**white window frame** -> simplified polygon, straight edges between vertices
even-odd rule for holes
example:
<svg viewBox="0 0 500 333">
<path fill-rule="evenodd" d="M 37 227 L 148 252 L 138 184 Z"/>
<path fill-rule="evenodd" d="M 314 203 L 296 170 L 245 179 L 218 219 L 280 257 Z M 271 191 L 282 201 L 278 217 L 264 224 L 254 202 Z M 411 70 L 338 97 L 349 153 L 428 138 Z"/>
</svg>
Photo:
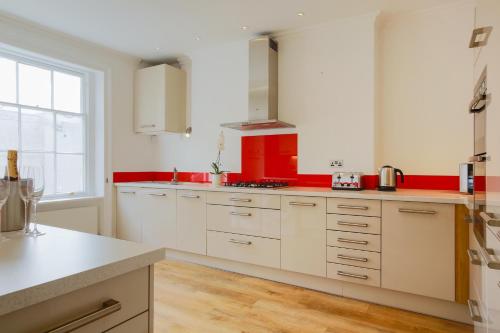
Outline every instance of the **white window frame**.
<svg viewBox="0 0 500 333">
<path fill-rule="evenodd" d="M 95 159 L 93 146 L 94 142 L 94 107 L 90 107 L 96 104 L 91 101 L 91 94 L 94 90 L 91 86 L 91 72 L 83 70 L 77 66 L 73 66 L 54 60 L 54 61 L 32 55 L 27 55 L 0 47 L 0 57 L 6 58 L 10 60 L 16 61 L 16 103 L 11 103 L 0 101 L 1 105 L 17 108 L 18 112 L 18 146 L 20 159 L 22 159 L 22 152 L 21 121 L 21 109 L 24 108 L 54 113 L 54 148 L 53 152 L 43 151 L 26 151 L 26 153 L 54 153 L 54 188 L 57 192 L 57 156 L 66 154 L 69 155 L 77 155 L 74 153 L 56 153 L 57 144 L 56 119 L 57 114 L 69 115 L 73 116 L 77 115 L 81 115 L 84 129 L 82 132 L 82 142 L 84 146 L 82 152 L 84 162 L 83 169 L 83 191 L 79 192 L 44 195 L 43 200 L 67 199 L 93 196 L 95 192 L 95 185 L 92 179 L 94 178 Z M 24 64 L 52 71 L 51 72 L 51 108 L 36 107 L 19 103 L 19 64 Z M 81 113 L 77 113 L 59 110 L 54 109 L 54 71 L 81 77 Z"/>
</svg>

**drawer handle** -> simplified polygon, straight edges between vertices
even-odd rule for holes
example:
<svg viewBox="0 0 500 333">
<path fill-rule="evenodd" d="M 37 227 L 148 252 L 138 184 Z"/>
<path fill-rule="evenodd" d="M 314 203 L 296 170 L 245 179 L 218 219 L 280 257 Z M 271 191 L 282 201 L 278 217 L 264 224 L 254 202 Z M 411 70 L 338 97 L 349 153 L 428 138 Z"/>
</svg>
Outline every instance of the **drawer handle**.
<svg viewBox="0 0 500 333">
<path fill-rule="evenodd" d="M 359 227 L 366 228 L 369 226 L 367 223 L 359 223 L 353 222 L 337 221 L 337 224 L 341 226 Z"/>
<path fill-rule="evenodd" d="M 316 205 L 316 203 L 297 202 L 290 202 L 289 205 L 294 206 L 298 206 L 311 207 L 315 207 Z"/>
<path fill-rule="evenodd" d="M 341 271 L 337 271 L 337 275 L 347 277 L 359 279 L 366 280 L 368 279 L 368 277 L 367 275 L 363 275 L 351 273 Z"/>
<path fill-rule="evenodd" d="M 467 252 L 470 262 L 473 265 L 481 265 L 482 263 L 481 259 L 477 251 L 472 249 L 468 249 Z"/>
<path fill-rule="evenodd" d="M 433 210 L 419 210 L 413 209 L 399 208 L 399 212 L 404 213 L 420 214 L 424 214 L 431 215 L 437 214 L 437 212 Z"/>
<path fill-rule="evenodd" d="M 340 254 L 338 254 L 337 257 L 338 259 L 354 261 L 361 262 L 368 262 L 368 258 L 364 258 L 348 256 Z"/>
<path fill-rule="evenodd" d="M 483 320 L 479 312 L 479 306 L 477 302 L 477 301 L 469 299 L 467 302 L 470 316 L 472 320 L 472 321 L 479 322 L 483 322 Z M 475 309 L 478 309 L 478 311 L 476 314 Z"/>
<path fill-rule="evenodd" d="M 232 239 L 231 239 L 228 241 L 235 244 L 250 245 L 253 243 L 251 241 L 247 241 Z"/>
<path fill-rule="evenodd" d="M 350 205 L 340 204 L 336 206 L 338 207 L 337 208 L 342 209 L 346 209 L 363 210 L 367 210 L 370 208 L 367 206 L 362 206 Z"/>
<path fill-rule="evenodd" d="M 495 252 L 491 249 L 487 248 L 485 248 L 481 246 L 480 251 L 482 255 L 486 262 L 487 267 L 491 269 L 498 270 L 500 270 L 500 262 L 496 258 Z"/>
<path fill-rule="evenodd" d="M 112 299 L 108 299 L 110 300 L 105 301 L 99 309 L 86 313 L 79 317 L 73 320 L 57 326 L 56 328 L 46 331 L 46 333 L 64 333 L 73 331 L 78 328 L 93 322 L 109 315 L 120 310 L 121 308 L 121 303 Z"/>
<path fill-rule="evenodd" d="M 236 198 L 230 198 L 229 201 L 236 202 L 251 202 L 252 200 L 252 199 Z"/>
<path fill-rule="evenodd" d="M 156 193 L 150 193 L 147 195 L 152 196 L 161 197 L 165 197 L 168 196 L 164 193 L 160 194 Z"/>
<path fill-rule="evenodd" d="M 145 125 L 141 125 L 141 128 L 154 128 L 155 126 L 155 124 L 149 124 Z"/>
<path fill-rule="evenodd" d="M 356 240 L 341 238 L 337 238 L 337 241 L 341 243 L 359 244 L 360 245 L 368 245 L 369 242 L 367 241 L 360 240 Z"/>
<path fill-rule="evenodd" d="M 500 219 L 496 219 L 491 217 L 490 215 L 485 212 L 480 212 L 480 214 L 479 214 L 483 221 L 490 226 L 495 227 L 500 227 Z"/>
<path fill-rule="evenodd" d="M 236 216 L 240 216 L 249 217 L 253 215 L 250 213 L 246 213 L 234 212 L 230 212 L 230 215 Z"/>
<path fill-rule="evenodd" d="M 201 197 L 198 195 L 181 195 L 181 197 L 186 198 L 198 199 Z"/>
<path fill-rule="evenodd" d="M 121 194 L 136 194 L 136 192 L 134 191 L 120 191 Z"/>
</svg>

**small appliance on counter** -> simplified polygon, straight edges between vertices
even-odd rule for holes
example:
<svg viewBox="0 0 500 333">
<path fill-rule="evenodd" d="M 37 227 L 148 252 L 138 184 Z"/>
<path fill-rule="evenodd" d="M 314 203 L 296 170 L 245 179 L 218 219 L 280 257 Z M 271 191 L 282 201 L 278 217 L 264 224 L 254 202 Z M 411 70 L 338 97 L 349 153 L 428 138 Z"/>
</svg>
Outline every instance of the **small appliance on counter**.
<svg viewBox="0 0 500 333">
<path fill-rule="evenodd" d="M 460 183 L 459 186 L 459 190 L 461 193 L 465 193 L 472 194 L 473 192 L 474 182 L 473 167 L 473 163 L 461 163 L 459 166 L 459 179 Z"/>
<path fill-rule="evenodd" d="M 397 174 L 399 173 L 401 176 L 401 182 L 404 183 L 404 175 L 402 170 L 393 167 L 388 165 L 384 165 L 379 170 L 379 180 L 378 191 L 396 191 L 397 183 Z"/>
<path fill-rule="evenodd" d="M 362 173 L 358 172 L 334 172 L 332 179 L 332 189 L 335 190 L 358 190 L 358 191 L 363 189 L 362 182 Z"/>
</svg>

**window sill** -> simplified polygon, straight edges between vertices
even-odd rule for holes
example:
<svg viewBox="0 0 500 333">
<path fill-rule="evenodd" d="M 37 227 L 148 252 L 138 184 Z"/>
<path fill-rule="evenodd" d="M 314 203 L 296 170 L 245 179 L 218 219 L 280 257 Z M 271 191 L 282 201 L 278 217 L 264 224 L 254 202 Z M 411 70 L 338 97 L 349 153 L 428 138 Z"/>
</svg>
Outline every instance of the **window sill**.
<svg viewBox="0 0 500 333">
<path fill-rule="evenodd" d="M 39 202 L 38 207 L 38 212 L 57 210 L 75 208 L 81 207 L 98 206 L 102 204 L 104 197 L 96 196 L 82 196 L 84 197 L 64 198 L 60 198 L 46 199 Z"/>
</svg>

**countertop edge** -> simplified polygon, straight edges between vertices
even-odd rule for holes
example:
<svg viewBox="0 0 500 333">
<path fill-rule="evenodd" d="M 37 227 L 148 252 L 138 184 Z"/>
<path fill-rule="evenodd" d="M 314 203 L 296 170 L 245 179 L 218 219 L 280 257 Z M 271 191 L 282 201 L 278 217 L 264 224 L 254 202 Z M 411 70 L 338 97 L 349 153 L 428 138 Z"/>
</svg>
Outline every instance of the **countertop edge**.
<svg viewBox="0 0 500 333">
<path fill-rule="evenodd" d="M 60 296 L 70 293 L 76 290 L 90 286 L 98 283 L 153 264 L 165 258 L 165 249 L 161 248 L 144 253 L 112 263 L 45 283 L 17 291 L 0 297 L 0 316 L 13 312 L 38 303 Z"/>
</svg>

